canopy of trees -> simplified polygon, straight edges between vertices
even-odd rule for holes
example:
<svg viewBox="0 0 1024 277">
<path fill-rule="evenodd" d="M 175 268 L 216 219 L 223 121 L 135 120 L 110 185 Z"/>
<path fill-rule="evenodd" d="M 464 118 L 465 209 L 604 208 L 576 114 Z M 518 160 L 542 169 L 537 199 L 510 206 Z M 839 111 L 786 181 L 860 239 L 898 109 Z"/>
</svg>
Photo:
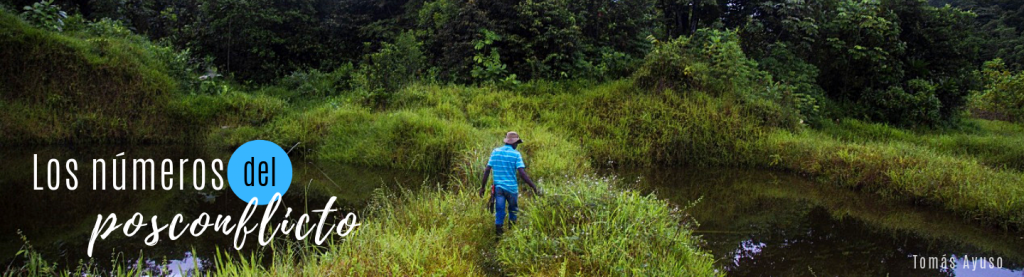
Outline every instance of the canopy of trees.
<svg viewBox="0 0 1024 277">
<path fill-rule="evenodd" d="M 828 108 L 823 111 L 826 118 L 847 116 L 902 125 L 934 125 L 952 122 L 963 108 L 969 91 L 983 88 L 980 69 L 983 62 L 1000 57 L 1008 69 L 1024 68 L 1024 3 L 1014 0 L 712 0 L 519 1 L 427 0 L 345 1 L 305 0 L 65 0 L 56 2 L 57 6 L 90 19 L 111 18 L 152 39 L 191 53 L 203 67 L 214 67 L 244 83 L 270 83 L 283 76 L 306 70 L 362 72 L 360 81 L 376 83 L 420 77 L 443 82 L 512 84 L 533 79 L 611 79 L 632 76 L 645 62 L 656 42 L 699 34 L 705 29 L 730 30 L 736 34 L 744 65 L 749 57 L 758 75 L 743 78 L 757 78 L 761 84 L 780 83 Z M 33 0 L 3 0 L 10 9 L 34 4 Z M 395 90 L 396 84 L 371 85 L 375 90 Z"/>
</svg>

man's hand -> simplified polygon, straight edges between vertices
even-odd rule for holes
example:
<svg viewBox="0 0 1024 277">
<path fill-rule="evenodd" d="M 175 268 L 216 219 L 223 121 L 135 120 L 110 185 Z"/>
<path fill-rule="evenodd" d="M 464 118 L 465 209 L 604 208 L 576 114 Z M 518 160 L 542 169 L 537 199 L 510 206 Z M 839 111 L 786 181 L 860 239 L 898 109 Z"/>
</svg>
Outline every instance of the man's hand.
<svg viewBox="0 0 1024 277">
<path fill-rule="evenodd" d="M 524 180 L 534 191 L 538 196 L 542 196 L 542 194 L 538 188 L 531 179 L 524 168 L 518 168 L 517 171 L 519 174 Z"/>
<path fill-rule="evenodd" d="M 478 195 L 483 198 L 485 189 L 487 186 L 488 179 L 490 175 L 492 168 L 491 166 L 486 166 L 483 172 L 483 174 L 481 178 L 482 179 L 482 183 L 480 188 L 478 192 Z"/>
</svg>

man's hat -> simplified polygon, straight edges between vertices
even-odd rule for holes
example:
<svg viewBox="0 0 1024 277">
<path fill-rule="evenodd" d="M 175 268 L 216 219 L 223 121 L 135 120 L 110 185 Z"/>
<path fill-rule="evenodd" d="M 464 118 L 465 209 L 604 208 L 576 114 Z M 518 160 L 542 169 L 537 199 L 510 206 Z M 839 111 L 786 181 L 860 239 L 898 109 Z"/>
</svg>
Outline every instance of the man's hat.
<svg viewBox="0 0 1024 277">
<path fill-rule="evenodd" d="M 510 144 L 521 143 L 523 142 L 520 138 L 517 132 L 513 131 L 509 131 L 506 135 L 505 139 L 503 140 L 505 144 Z"/>
</svg>

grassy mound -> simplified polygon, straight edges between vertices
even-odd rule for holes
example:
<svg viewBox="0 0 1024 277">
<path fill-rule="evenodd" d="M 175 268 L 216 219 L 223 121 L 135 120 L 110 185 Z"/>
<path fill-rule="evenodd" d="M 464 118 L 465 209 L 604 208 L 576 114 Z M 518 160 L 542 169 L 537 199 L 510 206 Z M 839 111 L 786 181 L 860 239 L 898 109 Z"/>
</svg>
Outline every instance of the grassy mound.
<svg viewBox="0 0 1024 277">
<path fill-rule="evenodd" d="M 159 57 L 171 52 L 167 49 L 140 42 L 137 38 L 73 33 L 62 34 L 43 30 L 30 26 L 14 15 L 7 12 L 0 12 L 0 62 L 0 106 L 5 112 L 0 115 L 0 130 L 3 143 L 29 143 L 138 141 L 143 142 L 176 140 L 173 118 L 165 116 L 171 94 L 176 88 L 176 83 L 166 72 L 166 63 Z"/>
<path fill-rule="evenodd" d="M 370 276 L 418 276 L 426 275 L 441 276 L 459 276 L 482 275 L 487 271 L 489 262 L 484 254 L 495 247 L 493 228 L 488 222 L 493 222 L 493 216 L 486 212 L 483 200 L 468 192 L 447 193 L 440 190 L 424 189 L 415 193 L 407 191 L 398 195 L 380 195 L 377 202 L 366 216 L 366 221 L 343 243 L 331 248 L 317 266 L 323 269 L 318 272 L 336 272 L 345 275 Z"/>
<path fill-rule="evenodd" d="M 497 254 L 504 269 L 516 275 L 564 276 L 568 275 L 585 276 L 711 276 L 719 275 L 714 269 L 712 257 L 698 249 L 690 231 L 691 226 L 681 223 L 681 211 L 650 195 L 645 196 L 631 190 L 620 190 L 611 186 L 615 181 L 583 177 L 570 179 L 552 189 L 549 196 L 530 198 L 521 214 L 524 219 L 520 226 L 515 226 L 499 244 Z"/>
<path fill-rule="evenodd" d="M 850 119 L 846 119 L 836 123 L 827 123 L 820 131 L 842 141 L 858 143 L 871 142 L 896 143 L 905 143 L 917 145 L 930 149 L 938 153 L 952 155 L 967 158 L 975 158 L 981 163 L 987 166 L 998 169 L 1004 168 L 1018 170 L 1024 170 L 1024 126 L 1004 121 L 995 121 L 976 119 L 967 120 L 960 130 L 930 130 L 916 131 L 893 128 L 883 124 L 872 124 Z"/>
<path fill-rule="evenodd" d="M 567 92 L 538 89 L 545 92 L 534 94 L 527 91 L 498 90 L 488 87 L 414 85 L 395 93 L 393 107 L 382 110 L 357 105 L 350 95 L 326 99 L 322 104 L 276 117 L 266 123 L 248 124 L 216 131 L 214 137 L 228 148 L 252 139 L 267 139 L 289 146 L 299 142 L 309 155 L 322 160 L 418 170 L 468 172 L 479 166 L 506 131 L 513 130 L 523 133 L 527 142 L 522 149 L 542 175 L 586 172 L 592 164 L 644 166 L 673 164 L 706 165 L 731 165 L 750 159 L 756 141 L 774 129 L 760 108 L 744 106 L 742 101 L 725 97 L 712 97 L 698 92 L 685 94 L 667 90 L 657 94 L 641 94 L 628 79 Z"/>
<path fill-rule="evenodd" d="M 1024 226 L 1024 182 L 1024 174 L 1018 171 L 996 169 L 983 164 L 973 157 L 947 154 L 929 147 L 911 143 L 895 141 L 887 142 L 842 142 L 813 130 L 797 134 L 779 131 L 764 141 L 765 159 L 763 163 L 772 167 L 801 173 L 817 177 L 825 182 L 874 193 L 891 200 L 915 202 L 944 208 L 967 218 L 1010 229 L 1018 229 Z"/>
<path fill-rule="evenodd" d="M 394 276 L 476 276 L 502 274 L 516 276 L 631 276 L 636 275 L 717 276 L 711 256 L 695 248 L 696 240 L 680 218 L 678 209 L 673 209 L 664 201 L 615 188 L 612 180 L 581 177 L 540 183 L 549 193 L 542 197 L 525 196 L 520 198 L 522 211 L 519 224 L 514 226 L 498 240 L 493 233 L 493 216 L 484 209 L 485 200 L 466 190 L 455 192 L 427 188 L 420 191 L 380 195 L 360 226 L 342 243 L 332 245 L 320 256 L 298 262 L 290 258 L 297 254 L 281 250 L 268 268 L 252 262 L 239 263 L 227 258 L 218 263 L 215 276 L 255 275 L 272 276 L 317 275 Z"/>
</svg>

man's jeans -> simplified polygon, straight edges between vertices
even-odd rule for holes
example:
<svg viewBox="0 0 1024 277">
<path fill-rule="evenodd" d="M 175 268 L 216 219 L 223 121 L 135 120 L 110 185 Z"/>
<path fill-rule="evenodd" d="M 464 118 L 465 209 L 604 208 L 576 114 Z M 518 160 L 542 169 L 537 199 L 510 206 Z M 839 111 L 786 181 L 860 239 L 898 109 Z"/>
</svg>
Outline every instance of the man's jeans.
<svg viewBox="0 0 1024 277">
<path fill-rule="evenodd" d="M 508 209 L 509 219 L 511 223 L 515 223 L 517 219 L 516 214 L 517 214 L 518 206 L 517 199 L 518 195 L 507 191 L 500 188 L 496 188 L 495 193 L 496 218 L 495 223 L 497 225 L 503 225 L 505 219 L 506 205 Z"/>
</svg>

